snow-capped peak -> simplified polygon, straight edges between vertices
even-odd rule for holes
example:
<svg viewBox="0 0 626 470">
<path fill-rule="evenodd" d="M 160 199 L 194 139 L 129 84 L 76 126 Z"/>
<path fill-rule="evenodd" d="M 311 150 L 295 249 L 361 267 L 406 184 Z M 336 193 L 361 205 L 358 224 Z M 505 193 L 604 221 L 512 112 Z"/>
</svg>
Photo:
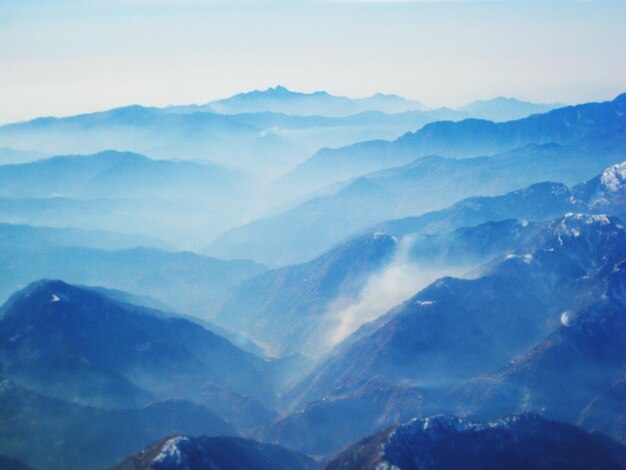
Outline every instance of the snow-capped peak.
<svg viewBox="0 0 626 470">
<path fill-rule="evenodd" d="M 185 456 L 181 448 L 181 443 L 190 441 L 189 437 L 181 436 L 175 436 L 175 437 L 168 439 L 163 445 L 160 452 L 153 461 L 153 463 L 163 464 L 180 465 L 184 462 Z"/>
<path fill-rule="evenodd" d="M 626 162 L 622 162 L 622 163 L 614 165 L 608 168 L 602 173 L 601 178 L 601 182 L 605 189 L 609 192 L 617 192 L 626 189 Z"/>
</svg>

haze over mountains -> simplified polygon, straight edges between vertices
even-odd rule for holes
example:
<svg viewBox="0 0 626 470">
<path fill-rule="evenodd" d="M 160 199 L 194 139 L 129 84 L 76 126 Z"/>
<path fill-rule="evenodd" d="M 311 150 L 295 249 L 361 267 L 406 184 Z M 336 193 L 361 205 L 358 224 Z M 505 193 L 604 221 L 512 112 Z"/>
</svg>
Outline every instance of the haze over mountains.
<svg viewBox="0 0 626 470">
<path fill-rule="evenodd" d="M 112 149 L 137 152 L 156 158 L 180 158 L 214 162 L 226 165 L 246 168 L 264 177 L 279 175 L 321 148 L 341 146 L 373 138 L 392 139 L 434 121 L 463 119 L 474 116 L 469 112 L 446 109 L 427 110 L 417 102 L 392 95 L 378 94 L 368 98 L 352 99 L 319 92 L 309 94 L 293 92 L 281 86 L 261 91 L 253 91 L 203 105 L 176 106 L 153 108 L 135 105 L 99 112 L 63 118 L 47 117 L 0 127 L 0 140 L 7 148 L 4 152 L 14 162 L 18 152 L 30 151 L 33 159 L 41 152 L 49 154 L 90 154 Z M 497 99 L 480 106 L 480 117 L 489 116 L 492 108 L 498 114 L 512 113 L 518 117 L 546 110 L 546 106 L 527 103 L 520 113 L 518 101 L 504 105 Z"/>
<path fill-rule="evenodd" d="M 459 109 L 425 109 L 419 102 L 384 94 L 355 99 L 320 92 L 296 93 L 279 86 L 202 104 L 153 108 L 134 106 L 63 118 L 42 118 L 0 127 L 0 453 L 13 468 L 76 469 L 373 469 L 472 468 L 623 468 L 626 463 L 626 139 L 626 94 L 605 102 L 565 106 L 527 103 L 505 98 L 476 102 Z"/>
</svg>

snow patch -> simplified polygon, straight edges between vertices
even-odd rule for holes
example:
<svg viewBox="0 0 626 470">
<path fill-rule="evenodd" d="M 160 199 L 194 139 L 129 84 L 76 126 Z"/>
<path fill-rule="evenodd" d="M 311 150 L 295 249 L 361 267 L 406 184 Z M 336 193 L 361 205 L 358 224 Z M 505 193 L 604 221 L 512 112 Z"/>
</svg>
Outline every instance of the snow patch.
<svg viewBox="0 0 626 470">
<path fill-rule="evenodd" d="M 505 256 L 505 260 L 516 259 L 520 259 L 526 264 L 530 264 L 533 258 L 533 254 L 525 254 L 521 256 L 513 254 L 509 254 Z"/>
<path fill-rule="evenodd" d="M 161 449 L 161 451 L 153 461 L 153 463 L 159 463 L 173 465 L 181 465 L 185 458 L 179 446 L 183 442 L 189 441 L 189 438 L 182 436 L 177 436 L 166 441 Z"/>
<path fill-rule="evenodd" d="M 612 166 L 607 169 L 602 173 L 601 178 L 601 182 L 605 189 L 610 192 L 617 192 L 626 188 L 626 162 L 622 162 L 622 163 Z"/>
<path fill-rule="evenodd" d="M 52 303 L 59 302 L 61 300 L 60 297 L 55 294 L 52 294 L 49 302 Z"/>
<path fill-rule="evenodd" d="M 561 324 L 566 327 L 569 327 L 570 325 L 570 321 L 569 312 L 565 311 L 567 312 L 563 312 L 560 318 Z"/>
</svg>

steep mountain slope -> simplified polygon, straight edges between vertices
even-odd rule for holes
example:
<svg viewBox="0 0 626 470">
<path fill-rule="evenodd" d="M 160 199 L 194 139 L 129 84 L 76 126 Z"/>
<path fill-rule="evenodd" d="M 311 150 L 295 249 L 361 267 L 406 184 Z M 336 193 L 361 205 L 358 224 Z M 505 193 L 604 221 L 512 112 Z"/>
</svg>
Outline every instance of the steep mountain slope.
<svg viewBox="0 0 626 470">
<path fill-rule="evenodd" d="M 337 347 L 291 392 L 292 404 L 291 413 L 274 421 L 263 430 L 262 437 L 271 442 L 284 443 L 305 452 L 328 455 L 347 443 L 345 434 L 338 430 L 346 416 L 331 411 L 335 400 L 342 400 L 346 409 L 368 390 L 413 386 L 418 402 L 394 398 L 394 394 L 371 414 L 354 414 L 354 429 L 379 429 L 395 422 L 406 411 L 421 415 L 436 412 L 467 413 L 469 409 L 467 394 L 449 395 L 454 388 L 478 375 L 487 374 L 506 366 L 513 358 L 547 338 L 563 322 L 563 312 L 596 305 L 603 300 L 605 280 L 615 264 L 626 257 L 626 232 L 617 220 L 603 216 L 569 215 L 563 218 L 540 224 L 541 230 L 532 230 L 530 238 L 525 238 L 520 250 L 497 260 L 486 267 L 481 277 L 471 280 L 442 278 L 373 322 L 364 325 Z M 293 437 L 287 431 L 305 424 L 309 425 L 306 440 Z M 510 397 L 512 403 L 522 406 L 524 393 L 520 391 Z M 519 412 L 520 408 L 498 407 L 499 414 Z M 605 390 L 600 387 L 587 397 L 583 406 Z M 490 405 L 482 399 L 487 395 L 475 394 L 477 404 Z M 493 407 L 503 403 L 494 397 Z M 326 420 L 315 420 L 318 415 L 327 416 Z M 389 409 L 397 410 L 395 414 L 388 414 Z M 615 421 L 608 420 L 605 429 Z"/>
<path fill-rule="evenodd" d="M 623 422 L 624 404 L 618 400 L 623 393 L 623 372 L 626 362 L 626 261 L 622 261 L 610 270 L 597 302 L 585 308 L 567 310 L 562 313 L 560 327 L 543 341 L 499 371 L 477 379 L 461 388 L 458 399 L 460 403 L 469 403 L 468 411 L 483 416 L 492 416 L 517 410 L 540 411 L 558 419 L 575 422 L 581 417 L 582 422 L 606 433 L 618 432 L 613 437 L 623 440 L 625 435 L 616 424 Z M 613 415 L 613 420 L 592 419 L 592 414 L 597 417 Z"/>
<path fill-rule="evenodd" d="M 458 122 L 443 121 L 429 124 L 413 133 L 408 133 L 394 141 L 369 141 L 338 149 L 322 149 L 283 178 L 283 182 L 287 187 L 313 189 L 379 169 L 395 167 L 412 161 L 419 157 L 433 154 L 448 157 L 462 158 L 503 153 L 513 149 L 530 145 L 559 144 L 573 153 L 579 148 L 592 144 L 597 148 L 602 148 L 621 136 L 626 125 L 626 94 L 622 94 L 612 101 L 600 103 L 590 103 L 556 109 L 546 113 L 501 123 L 474 119 L 469 119 Z"/>
<path fill-rule="evenodd" d="M 447 209 L 417 217 L 389 221 L 367 229 L 343 242 L 335 248 L 308 263 L 272 270 L 243 282 L 217 311 L 216 321 L 234 330 L 241 331 L 258 341 L 272 345 L 274 353 L 283 354 L 294 351 L 315 356 L 323 354 L 332 343 L 328 341 L 329 332 L 337 328 L 336 311 L 349 316 L 353 305 L 362 305 L 359 315 L 376 316 L 376 308 L 390 308 L 411 295 L 435 276 L 463 272 L 494 257 L 513 252 L 527 252 L 526 245 L 531 246 L 542 226 L 527 221 L 546 219 L 571 212 L 594 212 L 601 210 L 610 214 L 624 215 L 626 185 L 613 184 L 609 187 L 600 181 L 613 181 L 611 175 L 619 174 L 624 163 L 609 168 L 597 177 L 572 189 L 557 183 L 540 183 L 502 196 L 471 198 L 460 202 Z M 516 216 L 524 221 L 505 220 Z M 381 300 L 388 295 L 390 303 L 386 304 Z"/>
<path fill-rule="evenodd" d="M 59 281 L 40 281 L 15 294 L 2 307 L 0 323 L 0 373 L 21 385 L 50 396 L 85 404 L 119 408 L 143 404 L 154 398 L 181 397 L 208 404 L 212 410 L 230 419 L 240 419 L 236 411 L 249 411 L 248 420 L 265 419 L 270 414 L 252 399 L 273 403 L 274 397 L 273 386 L 269 383 L 271 367 L 265 360 L 241 350 L 223 338 L 190 321 L 140 307 L 118 302 L 91 290 L 74 287 Z"/>
<path fill-rule="evenodd" d="M 474 280 L 443 278 L 429 286 L 401 305 L 379 324 L 360 335 L 322 363 L 299 388 L 307 399 L 324 397 L 335 389 L 357 387 L 363 382 L 379 381 L 391 383 L 406 379 L 426 386 L 448 381 L 462 380 L 506 364 L 510 358 L 544 338 L 560 321 L 562 312 L 587 303 L 597 281 L 592 276 L 626 257 L 626 232 L 618 220 L 604 216 L 569 215 L 543 224 L 543 228 L 526 247 L 527 252 L 521 251 L 504 257 L 487 270 L 486 275 Z"/>
<path fill-rule="evenodd" d="M 438 157 L 424 157 L 404 166 L 372 173 L 346 183 L 329 194 L 314 198 L 272 217 L 261 219 L 233 229 L 217 237 L 208 248 L 208 254 L 224 258 L 245 257 L 269 264 L 287 264 L 306 261 L 320 254 L 350 234 L 367 226 L 392 218 L 413 216 L 429 211 L 438 210 L 469 196 L 490 196 L 514 190 L 542 181 L 551 180 L 574 184 L 588 180 L 601 172 L 610 165 L 623 161 L 623 151 L 626 147 L 626 138 L 621 144 L 605 153 L 576 147 L 573 154 L 557 146 L 532 146 L 500 156 L 465 159 L 446 159 Z"/>
<path fill-rule="evenodd" d="M 44 278 L 60 278 L 70 282 L 130 291 L 135 294 L 151 296 L 179 312 L 205 317 L 225 297 L 228 290 L 244 280 L 264 272 L 266 267 L 250 261 L 225 261 L 188 252 L 173 252 L 141 247 L 114 251 L 68 246 L 41 246 L 24 239 L 0 246 L 0 295 L 3 300 L 17 290 L 36 280 Z"/>
<path fill-rule="evenodd" d="M 244 332 L 261 344 L 266 344 L 271 353 L 281 355 L 298 352 L 315 356 L 324 351 L 325 332 L 321 327 L 330 302 L 341 296 L 356 296 L 370 275 L 380 269 L 391 260 L 396 247 L 396 240 L 388 236 L 367 236 L 340 246 L 308 263 L 281 268 L 264 273 L 241 283 L 219 309 L 213 320 L 235 331 Z"/>
<path fill-rule="evenodd" d="M 85 406 L 43 396 L 4 379 L 0 381 L 0 451 L 19 458 L 38 469 L 90 469 L 105 468 L 163 436 L 178 432 L 193 434 L 220 435 L 237 435 L 232 427 L 202 406 L 180 400 L 172 400 L 151 403 L 143 408 L 110 410 Z M 10 468 L 0 463 L 0 468 Z"/>
<path fill-rule="evenodd" d="M 626 466 L 626 448 L 603 436 L 590 434 L 569 425 L 544 419 L 535 415 L 508 416 L 495 422 L 480 423 L 452 417 L 442 416 L 414 420 L 406 424 L 389 429 L 367 438 L 348 448 L 325 465 L 323 469 L 330 470 L 370 469 L 391 468 L 402 470 L 451 469 L 465 468 L 470 464 L 473 468 L 490 469 L 584 469 L 593 468 L 618 469 Z"/>
<path fill-rule="evenodd" d="M 111 470 L 149 470 L 221 469 L 236 470 L 246 470 L 254 468 L 260 470 L 313 470 L 319 466 L 315 461 L 303 455 L 278 446 L 259 443 L 251 440 L 231 437 L 189 437 L 181 435 L 176 435 L 156 442 L 139 453 L 112 467 Z"/>
<path fill-rule="evenodd" d="M 543 226 L 525 221 L 506 220 L 430 235 L 415 235 L 400 241 L 396 236 L 376 232 L 352 238 L 331 251 L 308 263 L 272 270 L 243 282 L 220 308 L 213 320 L 234 331 L 241 331 L 259 343 L 271 345 L 273 354 L 299 353 L 314 357 L 321 357 L 333 346 L 363 323 L 384 312 L 409 296 L 442 275 L 467 271 L 497 256 L 515 251 L 524 251 L 525 245 L 531 244 Z M 346 316 L 370 316 L 352 319 L 348 325 Z M 350 310 L 359 305 L 357 313 Z M 405 288 L 394 284 L 406 284 Z"/>
</svg>

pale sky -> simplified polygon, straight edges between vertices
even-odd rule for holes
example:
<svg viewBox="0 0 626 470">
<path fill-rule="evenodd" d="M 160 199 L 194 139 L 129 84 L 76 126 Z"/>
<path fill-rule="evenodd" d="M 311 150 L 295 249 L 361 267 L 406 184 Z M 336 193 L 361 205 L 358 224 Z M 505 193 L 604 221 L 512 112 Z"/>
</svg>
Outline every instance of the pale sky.
<svg viewBox="0 0 626 470">
<path fill-rule="evenodd" d="M 600 1 L 505 0 L 501 1 L 423 1 L 189 0 L 0 0 L 0 123 L 51 115 L 67 115 L 131 104 L 156 105 L 202 103 L 252 89 L 262 89 L 279 84 L 298 91 L 325 90 L 334 94 L 358 97 L 380 92 L 395 93 L 419 100 L 429 106 L 457 106 L 473 100 L 503 95 L 539 102 L 573 103 L 609 99 L 626 90 L 626 0 Z"/>
</svg>

